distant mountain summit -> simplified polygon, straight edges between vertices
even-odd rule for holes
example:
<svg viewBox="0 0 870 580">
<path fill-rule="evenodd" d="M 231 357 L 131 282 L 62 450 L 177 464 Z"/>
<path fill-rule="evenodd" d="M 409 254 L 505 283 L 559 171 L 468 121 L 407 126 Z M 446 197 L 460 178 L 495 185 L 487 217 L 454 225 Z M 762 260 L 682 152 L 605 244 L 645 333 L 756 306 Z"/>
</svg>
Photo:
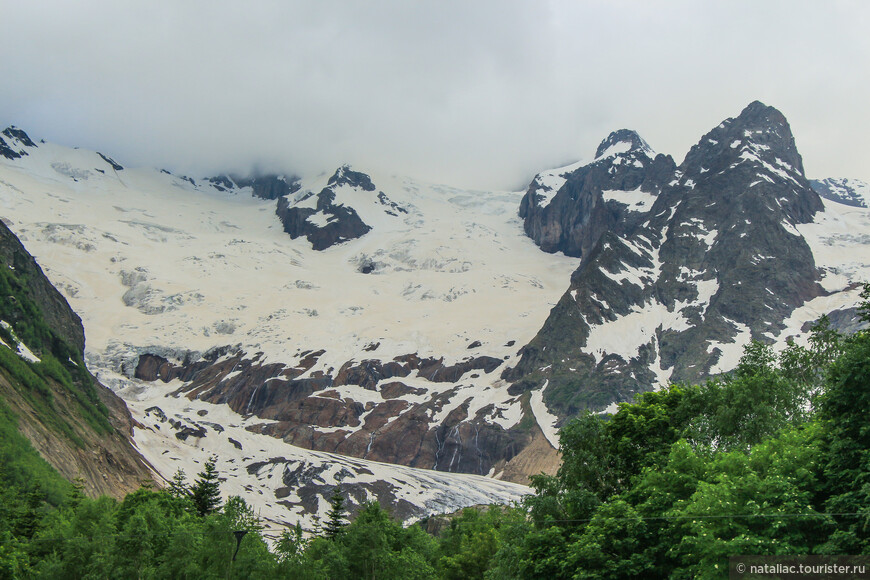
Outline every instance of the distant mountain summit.
<svg viewBox="0 0 870 580">
<path fill-rule="evenodd" d="M 638 152 L 643 154 L 649 158 L 655 158 L 655 153 L 652 149 L 634 130 L 622 129 L 613 132 L 605 139 L 600 143 L 596 151 L 595 158 L 597 160 L 627 152 Z"/>
<path fill-rule="evenodd" d="M 0 155 L 10 160 L 18 159 L 24 156 L 28 155 L 27 148 L 38 147 L 24 131 L 14 126 L 10 126 L 0 133 Z"/>
<path fill-rule="evenodd" d="M 598 242 L 584 249 L 584 261 L 572 277 L 571 286 L 553 310 L 536 338 L 523 348 L 521 362 L 502 376 L 515 383 L 515 391 L 544 388 L 544 401 L 561 416 L 570 416 L 585 408 L 599 409 L 670 381 L 696 381 L 733 367 L 748 338 L 771 342 L 785 329 L 784 320 L 799 306 L 824 293 L 811 249 L 795 226 L 809 223 L 824 205 L 803 174 L 802 161 L 785 117 L 775 109 L 754 101 L 736 118 L 726 120 L 707 134 L 690 150 L 680 167 L 668 167 L 669 158 L 659 156 L 652 160 L 638 139 L 610 137 L 599 148 L 598 155 L 616 152 L 572 172 L 552 200 L 563 199 L 561 206 L 547 205 L 571 216 L 572 228 L 563 233 L 567 239 L 584 235 L 583 230 L 595 229 Z M 595 208 L 620 195 L 604 188 L 622 189 L 621 195 L 649 193 L 655 200 L 630 219 L 611 211 L 606 227 L 596 220 Z M 586 195 L 572 195 L 581 179 Z M 526 212 L 527 229 L 534 229 L 534 218 Z M 550 221 L 566 223 L 559 215 L 550 215 Z M 534 199 L 535 181 L 526 199 Z"/>
<path fill-rule="evenodd" d="M 866 208 L 870 206 L 870 184 L 860 180 L 843 178 L 829 178 L 820 180 L 811 180 L 810 183 L 814 190 L 823 198 L 850 206 Z"/>
<path fill-rule="evenodd" d="M 546 252 L 562 252 L 568 256 L 584 257 L 606 231 L 624 231 L 634 225 L 637 218 L 649 208 L 673 171 L 675 164 L 670 156 L 656 154 L 635 131 L 620 130 L 610 134 L 597 148 L 595 160 L 590 164 L 579 167 L 575 165 L 536 175 L 520 205 L 519 216 L 524 219 L 524 231 Z"/>
<path fill-rule="evenodd" d="M 387 197 L 383 190 L 375 194 L 376 188 L 368 174 L 352 170 L 346 165 L 339 168 L 329 179 L 326 186 L 317 193 L 310 191 L 300 191 L 297 195 L 280 197 L 277 212 L 287 234 L 294 238 L 305 236 L 315 250 L 324 250 L 334 245 L 361 237 L 371 231 L 372 226 L 362 220 L 359 211 L 368 217 L 373 211 L 376 215 L 373 221 L 384 215 L 398 218 L 400 214 L 407 214 L 407 210 Z"/>
</svg>

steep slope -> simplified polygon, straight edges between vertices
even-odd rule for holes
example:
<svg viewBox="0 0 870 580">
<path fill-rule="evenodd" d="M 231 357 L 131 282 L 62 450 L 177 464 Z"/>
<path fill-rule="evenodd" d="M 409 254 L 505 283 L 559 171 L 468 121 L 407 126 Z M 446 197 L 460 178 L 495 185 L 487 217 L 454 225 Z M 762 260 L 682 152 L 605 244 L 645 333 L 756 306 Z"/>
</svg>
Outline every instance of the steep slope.
<svg viewBox="0 0 870 580">
<path fill-rule="evenodd" d="M 821 218 L 824 204 L 808 182 L 787 121 L 780 112 L 755 101 L 738 116 L 717 126 L 692 148 L 637 226 L 607 231 L 573 275 L 571 284 L 534 340 L 522 348 L 522 361 L 504 374 L 516 393 L 533 389 L 559 417 L 571 416 L 585 408 L 600 410 L 669 381 L 694 381 L 733 368 L 749 338 L 770 342 L 786 338 L 796 310 L 835 289 L 821 286 L 825 272 L 817 268 L 813 250 L 798 228 Z M 808 308 L 803 322 L 813 319 Z M 850 289 L 849 282 L 835 290 Z"/>
<path fill-rule="evenodd" d="M 94 380 L 85 367 L 83 358 L 84 334 L 80 319 L 46 278 L 37 264 L 7 227 L 0 221 L 0 381 L 0 396 L 16 418 L 17 427 L 48 462 L 68 479 L 83 477 L 86 492 L 92 495 L 105 494 L 119 497 L 138 488 L 141 482 L 152 480 L 152 471 L 130 442 L 133 424 L 129 411 L 118 397 Z"/>
</svg>

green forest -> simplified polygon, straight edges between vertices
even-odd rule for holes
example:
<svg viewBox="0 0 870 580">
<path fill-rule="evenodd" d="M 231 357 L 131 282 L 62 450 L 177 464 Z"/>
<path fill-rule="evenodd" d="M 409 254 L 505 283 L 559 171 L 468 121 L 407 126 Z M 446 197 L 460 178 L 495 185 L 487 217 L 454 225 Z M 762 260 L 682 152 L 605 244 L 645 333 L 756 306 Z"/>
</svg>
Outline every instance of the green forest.
<svg viewBox="0 0 870 580">
<path fill-rule="evenodd" d="M 291 528 L 271 546 L 265 541 L 257 514 L 238 496 L 220 501 L 219 476 L 211 461 L 190 482 L 181 470 L 165 490 L 143 487 L 121 500 L 84 497 L 80 483 L 67 483 L 40 458 L 15 428 L 15 417 L 0 404 L 0 578 L 309 578 L 313 579 L 622 578 L 628 577 L 727 578 L 729 555 L 870 554 L 870 397 L 870 331 L 843 336 L 822 319 L 813 329 L 806 347 L 791 344 L 779 354 L 760 342 L 749 344 L 736 370 L 700 385 L 675 384 L 662 391 L 643 393 L 610 416 L 587 413 L 566 424 L 559 435 L 563 463 L 556 474 L 533 477 L 534 494 L 518 505 L 463 510 L 437 535 L 428 534 L 422 525 L 401 526 L 379 503 L 366 504 L 350 522 L 342 495 L 333 494 L 329 516 L 313 535 Z M 870 286 L 865 285 L 858 316 L 870 323 Z"/>
</svg>

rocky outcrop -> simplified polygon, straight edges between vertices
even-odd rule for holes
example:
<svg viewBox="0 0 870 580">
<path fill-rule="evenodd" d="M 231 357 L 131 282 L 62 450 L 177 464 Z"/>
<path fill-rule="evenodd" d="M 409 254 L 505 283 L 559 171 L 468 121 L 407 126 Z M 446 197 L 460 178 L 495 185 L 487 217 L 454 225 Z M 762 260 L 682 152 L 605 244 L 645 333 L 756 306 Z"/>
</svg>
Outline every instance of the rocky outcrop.
<svg viewBox="0 0 870 580">
<path fill-rule="evenodd" d="M 246 188 L 251 188 L 251 196 L 267 200 L 276 200 L 283 196 L 294 193 L 300 189 L 301 185 L 298 177 L 273 174 L 243 176 L 235 174 L 223 174 L 205 178 L 205 182 L 215 189 L 222 192 L 240 190 Z M 182 177 L 190 182 L 195 185 L 192 179 Z"/>
<path fill-rule="evenodd" d="M 251 187 L 253 196 L 261 199 L 270 200 L 276 200 L 284 196 L 294 193 L 300 189 L 301 185 L 298 178 L 272 174 L 244 178 L 243 177 L 233 176 L 233 181 L 240 187 Z"/>
<path fill-rule="evenodd" d="M 377 189 L 370 177 L 364 173 L 352 170 L 347 166 L 341 166 L 328 180 L 327 185 L 320 192 L 304 191 L 292 196 L 288 195 L 279 198 L 276 212 L 283 225 L 284 230 L 292 238 L 305 237 L 315 250 L 324 250 L 335 245 L 361 237 L 373 228 L 362 220 L 360 212 L 367 216 L 384 214 L 393 218 L 398 218 L 408 213 L 408 209 L 393 201 L 382 191 L 372 195 Z M 377 266 L 374 262 L 364 260 L 358 268 L 361 273 L 371 273 Z"/>
<path fill-rule="evenodd" d="M 284 415 L 288 420 L 255 427 L 258 432 L 281 438 L 289 443 L 310 449 L 331 452 L 389 463 L 460 473 L 487 474 L 497 465 L 504 465 L 516 456 L 531 440 L 531 433 L 519 430 L 506 430 L 483 420 L 481 416 L 469 417 L 464 406 L 459 406 L 438 424 L 431 418 L 451 400 L 453 393 L 449 392 L 436 396 L 422 404 L 413 404 L 397 399 L 363 405 L 349 400 L 323 398 L 320 402 L 313 397 L 302 402 L 292 415 Z M 318 427 L 347 427 L 324 434 Z"/>
<path fill-rule="evenodd" d="M 672 173 L 675 165 L 670 156 L 656 155 L 636 132 L 621 130 L 612 133 L 599 145 L 594 162 L 584 166 L 541 173 L 533 180 L 521 202 L 519 214 L 524 220 L 524 231 L 546 252 L 562 252 L 569 256 L 584 257 L 604 233 L 611 230 L 621 232 L 630 229 L 645 211 L 637 211 L 652 203 Z M 606 195 L 611 191 L 636 191 L 641 202 L 639 208 L 635 199 L 630 203 Z"/>
<path fill-rule="evenodd" d="M 315 250 L 323 250 L 342 242 L 360 237 L 372 229 L 365 224 L 353 208 L 342 205 L 335 204 L 335 194 L 328 188 L 324 188 L 318 195 L 311 194 L 302 199 L 303 202 L 315 197 L 314 208 L 294 206 L 286 197 L 279 199 L 276 212 L 283 225 L 284 231 L 293 238 L 306 237 Z"/>
<path fill-rule="evenodd" d="M 435 383 L 453 383 L 459 381 L 465 373 L 475 370 L 480 370 L 487 374 L 499 367 L 503 361 L 494 357 L 484 356 L 470 358 L 452 365 L 445 365 L 443 357 L 438 359 L 430 357 L 422 359 L 415 354 L 398 356 L 392 361 L 384 363 L 376 359 L 363 361 L 359 364 L 352 361 L 345 363 L 337 373 L 334 384 L 338 386 L 351 384 L 374 390 L 379 381 L 396 377 L 406 377 L 416 370 L 418 376 Z"/>
<path fill-rule="evenodd" d="M 222 192 L 237 191 L 250 187 L 252 196 L 267 200 L 277 200 L 276 213 L 284 229 L 292 238 L 305 237 L 315 250 L 323 250 L 343 242 L 361 237 L 371 230 L 354 207 L 355 203 L 373 207 L 387 215 L 395 217 L 408 213 L 407 209 L 394 202 L 381 190 L 372 196 L 376 188 L 370 177 L 364 173 L 342 166 L 328 179 L 327 186 L 318 192 L 301 190 L 302 186 L 299 178 L 273 174 L 245 177 L 233 174 L 209 177 L 204 180 L 211 188 Z"/>
<path fill-rule="evenodd" d="M 4 129 L 0 135 L 0 155 L 10 160 L 15 160 L 28 155 L 27 148 L 34 147 L 38 147 L 24 131 L 13 126 Z"/>
<path fill-rule="evenodd" d="M 121 171 L 125 168 L 116 162 L 111 158 L 103 154 L 104 153 L 97 152 L 97 155 L 102 158 L 105 162 L 111 166 L 113 170 L 117 171 Z"/>
<path fill-rule="evenodd" d="M 349 186 L 353 188 L 368 192 L 373 192 L 376 188 L 371 179 L 367 174 L 352 170 L 346 165 L 338 169 L 328 180 L 328 186 L 337 187 L 345 185 Z"/>
<path fill-rule="evenodd" d="M 375 187 L 368 175 L 344 167 L 338 169 L 328 181 L 328 185 L 318 193 L 308 192 L 301 196 L 293 199 L 286 196 L 279 199 L 276 212 L 283 225 L 284 231 L 293 238 L 306 237 L 315 250 L 323 250 L 342 242 L 358 238 L 370 231 L 371 227 L 363 222 L 356 210 L 347 204 L 336 201 L 336 192 L 339 188 L 348 187 L 360 193 L 374 192 Z"/>
<path fill-rule="evenodd" d="M 504 373 L 517 393 L 545 387 L 544 401 L 563 418 L 587 408 L 599 410 L 668 381 L 696 381 L 722 370 L 719 362 L 741 336 L 769 342 L 783 327 L 783 320 L 799 305 L 823 293 L 810 248 L 794 226 L 808 221 L 824 206 L 808 182 L 787 121 L 779 111 L 755 101 L 736 118 L 726 120 L 702 138 L 665 182 L 648 211 L 621 232 L 615 228 L 603 234 L 573 275 L 570 288 L 552 311 L 537 337 L 522 349 L 520 364 Z"/>
<path fill-rule="evenodd" d="M 811 180 L 810 183 L 813 188 L 821 197 L 846 205 L 854 207 L 862 207 L 866 208 L 870 203 L 870 184 L 860 180 L 844 178 L 829 178 L 821 180 Z"/>
<path fill-rule="evenodd" d="M 437 384 L 459 383 L 465 375 L 475 377 L 497 371 L 504 361 L 490 356 L 470 357 L 452 364 L 446 364 L 443 358 L 421 357 L 415 354 L 403 355 L 388 361 L 373 359 L 347 362 L 334 372 L 312 371 L 323 351 L 304 353 L 296 366 L 260 363 L 258 357 L 247 358 L 243 353 L 224 350 L 222 355 L 173 363 L 158 355 L 144 354 L 139 357 L 134 376 L 143 380 L 181 380 L 187 384 L 175 393 L 217 404 L 225 403 L 242 415 L 260 417 L 274 422 L 253 427 L 256 432 L 267 434 L 301 447 L 391 463 L 447 471 L 486 474 L 495 466 L 507 464 L 531 440 L 532 434 L 524 430 L 507 430 L 491 422 L 492 405 L 469 415 L 467 399 L 463 401 L 455 388 L 440 389 L 430 393 L 428 389 L 408 385 L 401 380 L 411 378 Z M 346 386 L 359 387 L 380 394 L 359 401 L 347 391 Z M 433 417 L 446 414 L 437 422 Z M 415 402 L 402 399 L 410 395 Z"/>
</svg>

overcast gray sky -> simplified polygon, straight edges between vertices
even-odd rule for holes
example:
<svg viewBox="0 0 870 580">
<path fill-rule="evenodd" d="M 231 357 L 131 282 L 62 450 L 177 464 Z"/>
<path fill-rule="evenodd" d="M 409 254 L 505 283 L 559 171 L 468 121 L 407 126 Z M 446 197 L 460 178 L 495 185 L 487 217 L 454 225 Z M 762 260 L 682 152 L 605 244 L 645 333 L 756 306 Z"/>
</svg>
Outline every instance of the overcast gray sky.
<svg viewBox="0 0 870 580">
<path fill-rule="evenodd" d="M 657 151 L 672 154 L 678 163 L 704 133 L 757 98 L 780 109 L 789 119 L 809 177 L 843 176 L 870 179 L 870 1 L 537 0 L 336 1 L 79 1 L 0 0 L 3 46 L 0 50 L 0 125 L 16 124 L 36 138 L 103 151 L 125 164 L 157 166 L 199 175 L 253 169 L 312 173 L 350 162 L 357 168 L 395 172 L 437 182 L 474 187 L 521 189 L 536 171 L 592 156 L 598 143 L 614 128 L 635 128 Z"/>
</svg>

